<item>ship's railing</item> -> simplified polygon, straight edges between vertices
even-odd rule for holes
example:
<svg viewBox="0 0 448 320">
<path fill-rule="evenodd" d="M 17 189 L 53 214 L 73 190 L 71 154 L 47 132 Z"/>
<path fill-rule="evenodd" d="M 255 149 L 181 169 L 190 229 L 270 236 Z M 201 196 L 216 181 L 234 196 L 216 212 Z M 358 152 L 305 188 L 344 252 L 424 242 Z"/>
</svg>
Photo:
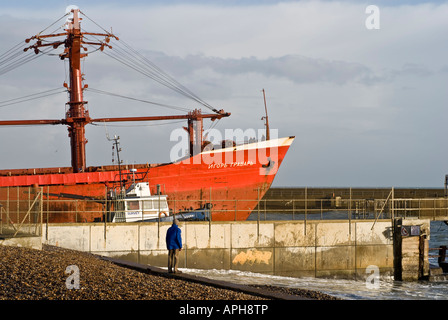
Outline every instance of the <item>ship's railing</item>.
<svg viewBox="0 0 448 320">
<path fill-rule="evenodd" d="M 42 232 L 42 220 L 43 212 L 42 208 L 43 200 L 43 196 L 41 188 L 34 188 L 33 191 L 27 192 L 27 199 L 20 199 L 20 196 L 13 201 L 10 197 L 9 191 L 6 193 L 7 197 L 0 199 L 0 238 L 4 239 L 9 238 L 21 237 L 40 236 Z"/>
</svg>

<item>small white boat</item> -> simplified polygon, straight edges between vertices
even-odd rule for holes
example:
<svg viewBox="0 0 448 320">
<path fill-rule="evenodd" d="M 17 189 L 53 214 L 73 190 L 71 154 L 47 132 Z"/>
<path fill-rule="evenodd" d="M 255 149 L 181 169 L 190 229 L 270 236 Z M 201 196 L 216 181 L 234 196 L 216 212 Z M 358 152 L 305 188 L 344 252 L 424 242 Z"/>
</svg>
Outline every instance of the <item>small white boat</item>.
<svg viewBox="0 0 448 320">
<path fill-rule="evenodd" d="M 112 222 L 126 222 L 149 221 L 161 219 L 165 221 L 170 217 L 170 213 L 167 200 L 167 195 L 163 195 L 159 194 L 155 195 L 151 195 L 149 183 L 145 182 L 133 183 L 129 189 L 126 192 L 124 197 L 116 196 L 114 200 L 114 207 L 111 213 Z"/>
<path fill-rule="evenodd" d="M 116 222 L 138 222 L 171 221 L 177 219 L 181 221 L 192 220 L 199 221 L 208 220 L 210 216 L 210 205 L 207 208 L 184 212 L 180 212 L 174 215 L 170 210 L 168 204 L 167 195 L 160 194 L 152 195 L 151 194 L 148 182 L 141 182 L 139 183 L 133 183 L 129 189 L 124 194 L 124 196 L 117 195 L 115 196 L 111 196 L 113 207 L 109 214 L 109 221 Z"/>
</svg>

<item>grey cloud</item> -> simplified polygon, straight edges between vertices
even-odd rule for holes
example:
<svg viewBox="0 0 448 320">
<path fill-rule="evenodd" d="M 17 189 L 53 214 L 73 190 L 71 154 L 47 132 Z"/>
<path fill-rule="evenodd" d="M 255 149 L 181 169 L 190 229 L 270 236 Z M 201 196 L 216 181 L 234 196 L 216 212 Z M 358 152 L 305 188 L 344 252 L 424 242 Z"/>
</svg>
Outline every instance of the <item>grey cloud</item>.
<svg viewBox="0 0 448 320">
<path fill-rule="evenodd" d="M 254 57 L 234 58 L 227 58 L 209 57 L 202 55 L 189 55 L 183 58 L 176 56 L 169 56 L 159 52 L 148 52 L 150 59 L 174 76 L 187 76 L 198 70 L 209 69 L 221 75 L 229 75 L 233 76 L 250 73 L 262 75 L 266 77 L 275 77 L 287 79 L 297 84 L 310 84 L 329 83 L 339 85 L 343 85 L 351 83 L 356 83 L 368 86 L 372 85 L 389 83 L 397 81 L 401 78 L 418 78 L 431 76 L 435 74 L 427 65 L 415 63 L 405 63 L 398 67 L 379 70 L 375 70 L 363 64 L 338 60 L 331 60 L 312 58 L 299 55 L 287 55 L 262 59 Z M 448 67 L 444 66 L 440 72 L 447 72 Z"/>
<path fill-rule="evenodd" d="M 448 73 L 448 65 L 445 65 L 441 67 L 439 71 L 439 72 L 444 74 L 447 73 Z"/>
<path fill-rule="evenodd" d="M 391 71 L 391 76 L 395 77 L 398 76 L 411 76 L 424 77 L 432 75 L 433 73 L 429 68 L 423 65 L 414 63 L 406 63 L 399 69 Z"/>
<path fill-rule="evenodd" d="M 287 55 L 279 57 L 272 57 L 265 59 L 261 59 L 254 57 L 236 59 L 234 58 L 228 59 L 213 57 L 206 57 L 202 55 L 189 55 L 184 58 L 165 56 L 159 53 L 156 54 L 152 53 L 155 63 L 163 65 L 171 72 L 187 74 L 202 68 L 208 68 L 220 74 L 229 74 L 234 75 L 246 73 L 257 73 L 269 77 L 275 76 L 285 78 L 296 83 L 310 83 L 325 82 L 339 84 L 343 84 L 351 82 L 357 82 L 365 84 L 371 84 L 382 79 L 375 75 L 371 69 L 361 64 L 342 61 L 333 61 L 321 59 L 315 59 L 297 55 Z"/>
</svg>

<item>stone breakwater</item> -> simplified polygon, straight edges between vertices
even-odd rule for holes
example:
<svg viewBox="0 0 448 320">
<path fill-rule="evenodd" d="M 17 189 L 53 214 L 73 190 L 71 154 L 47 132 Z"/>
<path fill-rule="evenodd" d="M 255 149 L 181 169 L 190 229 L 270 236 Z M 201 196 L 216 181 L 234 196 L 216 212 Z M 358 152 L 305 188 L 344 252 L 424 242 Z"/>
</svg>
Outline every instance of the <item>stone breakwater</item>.
<svg viewBox="0 0 448 320">
<path fill-rule="evenodd" d="M 0 246 L 0 299 L 5 300 L 142 300 L 252 300 L 263 299 L 258 296 L 180 279 L 145 273 L 122 267 L 91 254 L 44 245 L 43 250 L 38 250 L 16 247 Z M 66 282 L 70 274 L 65 272 L 68 266 L 76 266 L 79 270 L 79 289 L 68 289 Z M 316 292 L 312 297 L 316 299 L 335 299 L 327 295 Z M 309 292 L 297 290 L 293 294 L 310 298 Z M 275 287 L 268 289 L 276 291 Z"/>
</svg>

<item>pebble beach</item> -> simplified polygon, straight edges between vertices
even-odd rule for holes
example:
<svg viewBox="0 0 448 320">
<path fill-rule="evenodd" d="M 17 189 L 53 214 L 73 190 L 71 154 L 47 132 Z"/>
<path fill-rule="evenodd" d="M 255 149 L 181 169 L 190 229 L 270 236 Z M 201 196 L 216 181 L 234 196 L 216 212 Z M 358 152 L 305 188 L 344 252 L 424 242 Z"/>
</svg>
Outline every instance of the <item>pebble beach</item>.
<svg viewBox="0 0 448 320">
<path fill-rule="evenodd" d="M 44 245 L 42 250 L 38 250 L 20 247 L 0 246 L 0 300 L 7 300 L 255 300 L 264 299 L 262 297 L 232 290 L 225 289 L 190 281 L 153 274 L 144 273 L 117 265 L 92 254 Z M 298 289 L 287 293 L 317 300 L 335 300 L 333 297 L 313 291 Z M 71 273 L 65 270 L 74 264 L 79 270 L 79 289 L 68 289 L 66 282 Z M 286 289 L 266 286 L 266 290 L 282 292 Z"/>
</svg>

